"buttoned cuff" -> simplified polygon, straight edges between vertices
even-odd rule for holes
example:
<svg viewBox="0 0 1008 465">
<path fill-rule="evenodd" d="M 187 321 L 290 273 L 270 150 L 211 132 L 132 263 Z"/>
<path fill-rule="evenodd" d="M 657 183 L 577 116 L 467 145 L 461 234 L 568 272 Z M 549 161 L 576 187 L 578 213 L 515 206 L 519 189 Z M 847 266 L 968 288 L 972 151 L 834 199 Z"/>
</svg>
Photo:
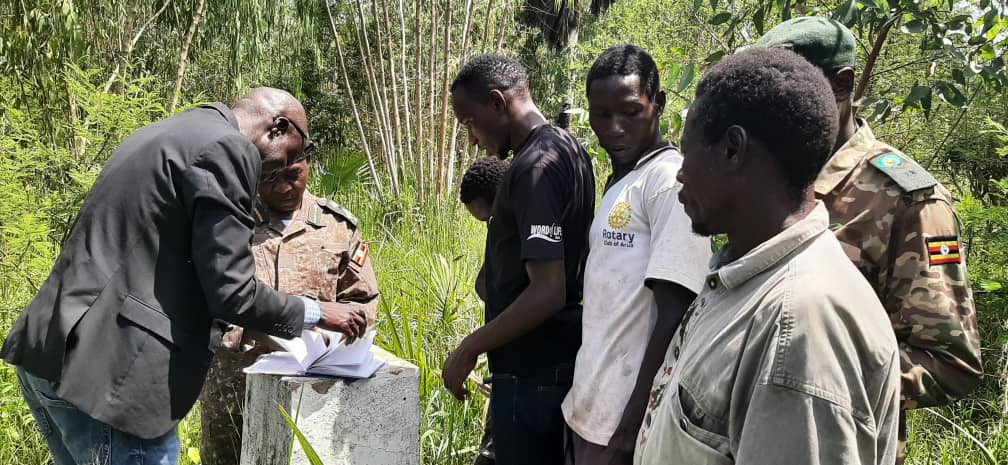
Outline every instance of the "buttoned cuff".
<svg viewBox="0 0 1008 465">
<path fill-rule="evenodd" d="M 306 328 L 317 325 L 321 319 L 322 311 L 318 301 L 307 297 L 300 296 L 299 298 L 304 302 L 304 327 Z"/>
</svg>

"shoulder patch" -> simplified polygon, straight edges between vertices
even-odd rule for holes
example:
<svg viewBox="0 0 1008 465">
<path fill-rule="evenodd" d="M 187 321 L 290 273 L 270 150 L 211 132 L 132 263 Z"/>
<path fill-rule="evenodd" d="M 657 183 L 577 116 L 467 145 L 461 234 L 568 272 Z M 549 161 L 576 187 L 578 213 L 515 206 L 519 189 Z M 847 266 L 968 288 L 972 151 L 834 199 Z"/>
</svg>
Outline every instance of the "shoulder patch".
<svg viewBox="0 0 1008 465">
<path fill-rule="evenodd" d="M 362 240 L 357 242 L 351 255 L 351 261 L 359 266 L 363 267 L 367 261 L 369 254 L 369 250 L 367 244 Z"/>
<path fill-rule="evenodd" d="M 317 201 L 318 206 L 342 218 L 354 228 L 356 228 L 358 224 L 358 219 L 345 208 L 336 202 L 330 199 L 319 197 Z"/>
<path fill-rule="evenodd" d="M 962 262 L 960 250 L 959 240 L 957 236 L 945 236 L 941 237 L 933 237 L 925 239 L 928 250 L 929 262 L 930 266 L 949 264 L 958 264 Z"/>
<path fill-rule="evenodd" d="M 913 160 L 905 156 L 891 152 L 885 152 L 871 158 L 869 162 L 874 167 L 893 180 L 906 192 L 912 192 L 938 185 L 937 180 L 926 170 Z"/>
</svg>

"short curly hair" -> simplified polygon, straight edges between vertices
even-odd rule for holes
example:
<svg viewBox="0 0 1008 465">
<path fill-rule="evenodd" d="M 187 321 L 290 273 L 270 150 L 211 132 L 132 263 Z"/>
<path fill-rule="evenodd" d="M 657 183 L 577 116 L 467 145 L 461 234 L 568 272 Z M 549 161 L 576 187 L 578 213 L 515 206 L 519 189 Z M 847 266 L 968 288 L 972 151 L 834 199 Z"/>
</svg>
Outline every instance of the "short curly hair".
<svg viewBox="0 0 1008 465">
<path fill-rule="evenodd" d="M 477 199 L 483 199 L 489 204 L 493 203 L 498 186 L 508 167 L 506 162 L 495 157 L 484 157 L 476 160 L 463 175 L 460 185 L 460 201 L 465 204 Z"/>
<path fill-rule="evenodd" d="M 828 82 L 822 71 L 794 52 L 781 48 L 749 48 L 723 59 L 702 78 L 696 89 L 696 98 L 691 112 L 696 112 L 697 123 L 702 130 L 704 141 L 708 144 L 721 137 L 731 125 L 741 126 L 753 137 L 763 143 L 777 162 L 788 183 L 788 190 L 793 199 L 798 200 L 815 179 L 832 153 L 838 132 L 839 118 L 834 95 Z"/>
<path fill-rule="evenodd" d="M 462 67 L 449 88 L 452 92 L 460 88 L 465 90 L 469 95 L 477 98 L 486 99 L 490 91 L 495 90 L 505 91 L 512 90 L 524 94 L 528 94 L 528 80 L 526 70 L 519 62 L 512 58 L 497 54 L 483 54 L 473 58 Z"/>
<path fill-rule="evenodd" d="M 590 87 L 593 81 L 614 76 L 623 76 L 638 75 L 641 89 L 652 102 L 656 97 L 660 89 L 660 81 L 658 68 L 652 57 L 644 50 L 636 46 L 627 44 L 611 47 L 598 56 L 587 74 L 585 90 L 586 94 L 590 91 Z"/>
</svg>

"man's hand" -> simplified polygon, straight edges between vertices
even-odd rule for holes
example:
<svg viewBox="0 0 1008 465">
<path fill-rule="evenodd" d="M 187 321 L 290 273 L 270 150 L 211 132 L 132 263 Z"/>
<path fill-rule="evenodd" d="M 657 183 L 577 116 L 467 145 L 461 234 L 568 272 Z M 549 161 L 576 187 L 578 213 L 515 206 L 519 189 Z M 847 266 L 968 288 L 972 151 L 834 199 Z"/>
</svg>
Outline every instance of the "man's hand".
<svg viewBox="0 0 1008 465">
<path fill-rule="evenodd" d="M 346 337 L 348 344 L 363 336 L 367 328 L 367 318 L 363 310 L 357 309 L 351 306 L 343 304 L 331 302 L 319 302 L 322 312 L 322 316 L 317 326 L 324 329 L 341 333 Z"/>
<path fill-rule="evenodd" d="M 478 355 L 470 351 L 464 339 L 461 345 L 447 357 L 442 372 L 442 376 L 445 388 L 450 392 L 460 401 L 465 399 L 468 395 L 468 391 L 464 384 L 469 374 L 476 366 Z"/>
</svg>

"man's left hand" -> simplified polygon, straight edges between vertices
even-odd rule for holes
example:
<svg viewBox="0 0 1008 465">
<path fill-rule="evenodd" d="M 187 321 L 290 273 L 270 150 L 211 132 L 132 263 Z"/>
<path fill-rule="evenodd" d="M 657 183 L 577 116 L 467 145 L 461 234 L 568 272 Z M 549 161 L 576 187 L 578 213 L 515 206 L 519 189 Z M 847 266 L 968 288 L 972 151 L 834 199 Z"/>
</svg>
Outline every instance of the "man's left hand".
<svg viewBox="0 0 1008 465">
<path fill-rule="evenodd" d="M 465 399 L 468 395 L 468 391 L 464 384 L 469 374 L 476 366 L 478 354 L 474 354 L 469 351 L 465 341 L 463 341 L 458 348 L 449 355 L 446 360 L 442 372 L 442 376 L 445 388 L 450 392 L 460 401 Z"/>
</svg>

